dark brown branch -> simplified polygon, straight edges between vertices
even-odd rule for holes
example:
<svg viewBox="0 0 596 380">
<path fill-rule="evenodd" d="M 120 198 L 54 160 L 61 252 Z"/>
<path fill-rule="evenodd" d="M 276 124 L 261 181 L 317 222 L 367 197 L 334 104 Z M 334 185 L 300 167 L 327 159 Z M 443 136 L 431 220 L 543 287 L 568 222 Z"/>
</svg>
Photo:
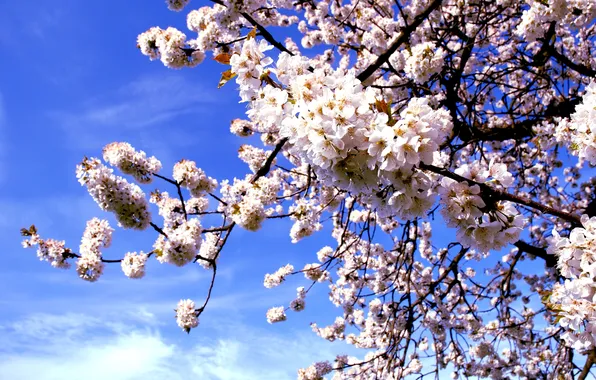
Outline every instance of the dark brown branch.
<svg viewBox="0 0 596 380">
<path fill-rule="evenodd" d="M 532 60 L 531 66 L 538 67 L 543 66 L 548 60 L 551 54 L 552 50 L 552 46 L 551 42 L 555 36 L 556 28 L 556 22 L 552 21 L 544 37 L 540 39 L 543 43 L 540 49 L 534 56 Z"/>
<path fill-rule="evenodd" d="M 203 212 L 189 212 L 188 215 L 194 215 L 198 216 L 203 215 L 222 214 L 224 212 L 218 211 L 205 211 Z"/>
<path fill-rule="evenodd" d="M 213 269 L 211 280 L 206 298 L 203 304 L 197 311 L 197 316 L 201 316 L 200 315 L 205 309 L 211 297 L 214 286 L 217 270 L 217 266 L 215 262 L 215 260 L 211 260 L 203 259 L 209 262 Z"/>
<path fill-rule="evenodd" d="M 257 22 L 246 12 L 242 12 L 241 15 L 252 25 L 257 28 L 262 37 L 280 51 L 285 52 L 294 57 L 294 54 L 274 38 L 269 31 Z"/>
<path fill-rule="evenodd" d="M 540 117 L 530 118 L 514 123 L 510 126 L 487 129 L 484 130 L 477 126 L 473 130 L 472 140 L 489 141 L 503 141 L 512 139 L 519 140 L 524 138 L 533 136 L 533 127 L 543 121 L 547 121 L 555 117 L 567 118 L 574 112 L 575 108 L 582 100 L 579 96 L 559 102 L 554 101 L 549 104 L 543 112 L 541 112 Z"/>
<path fill-rule="evenodd" d="M 385 52 L 378 57 L 376 61 L 359 74 L 356 77 L 362 82 L 366 81 L 379 68 L 388 61 L 389 57 L 405 42 L 409 39 L 411 33 L 415 31 L 430 14 L 430 13 L 438 8 L 441 4 L 443 0 L 434 0 L 424 11 L 413 19 L 412 23 L 403 28 L 402 29 L 398 38 Z"/>
<path fill-rule="evenodd" d="M 152 222 L 150 222 L 150 224 L 153 228 L 156 231 L 162 235 L 167 238 L 168 237 L 166 233 L 158 226 Z"/>
<path fill-rule="evenodd" d="M 221 203 L 225 206 L 227 206 L 227 202 L 226 202 L 222 200 L 218 197 L 215 195 L 211 193 L 208 193 L 209 195 Z"/>
<path fill-rule="evenodd" d="M 483 183 L 480 183 L 464 177 L 445 169 L 434 166 L 421 163 L 420 168 L 452 179 L 459 182 L 465 182 L 471 185 L 478 185 L 481 189 L 483 198 L 491 199 L 493 201 L 505 200 L 532 208 L 545 214 L 556 216 L 573 224 L 574 225 L 580 225 L 580 217 L 574 214 L 568 213 L 540 203 L 500 190 L 491 187 Z"/>
<path fill-rule="evenodd" d="M 253 176 L 250 181 L 251 184 L 255 182 L 260 178 L 268 174 L 271 168 L 271 166 L 275 158 L 280 151 L 288 140 L 288 138 L 282 138 L 276 145 L 274 149 L 268 157 L 263 165 Z"/>
<path fill-rule="evenodd" d="M 591 369 L 593 365 L 596 361 L 596 349 L 592 349 L 589 353 L 587 357 L 586 362 L 581 372 L 578 377 L 578 380 L 585 380 L 590 372 Z"/>
<path fill-rule="evenodd" d="M 185 220 L 188 220 L 188 217 L 186 209 L 185 202 L 183 197 L 181 188 L 180 183 L 177 182 L 176 184 L 177 190 L 178 195 L 181 202 L 181 205 L 183 213 Z"/>
<path fill-rule="evenodd" d="M 154 176 L 163 180 L 167 182 L 172 184 L 177 185 L 177 182 L 171 179 L 160 175 L 156 173 L 153 173 Z"/>
<path fill-rule="evenodd" d="M 228 225 L 223 226 L 220 228 L 216 228 L 209 230 L 203 230 L 203 232 L 214 232 L 225 231 L 225 235 L 219 246 L 217 251 L 213 258 L 214 259 L 207 259 L 199 255 L 196 256 L 194 262 L 196 262 L 201 259 L 207 261 L 213 268 L 213 272 L 207 296 L 205 301 L 202 306 L 197 311 L 199 316 L 203 312 L 209 301 L 214 287 L 217 267 L 216 266 L 216 261 L 227 240 L 236 224 L 234 221 Z M 268 174 L 271 168 L 272 163 L 283 147 L 288 140 L 287 138 L 282 138 L 276 145 L 274 149 L 267 158 L 263 165 L 253 176 L 250 181 L 250 183 L 254 183 L 260 178 Z M 224 204 L 227 204 L 214 195 L 209 194 Z"/>
<path fill-rule="evenodd" d="M 556 216 L 571 223 L 576 226 L 580 224 L 580 217 L 574 214 L 568 213 L 543 204 L 538 202 L 523 198 L 519 196 L 499 190 L 494 189 L 484 184 L 484 188 L 489 189 L 489 191 L 496 195 L 498 199 L 503 200 L 509 201 L 529 207 L 539 211 L 543 213 L 551 215 Z"/>
<path fill-rule="evenodd" d="M 269 216 L 267 216 L 267 220 L 268 219 L 285 218 L 294 215 L 294 213 L 289 213 L 285 214 L 281 214 Z"/>
<path fill-rule="evenodd" d="M 69 249 L 62 253 L 63 257 L 67 258 L 65 259 L 72 258 L 81 258 L 81 255 L 77 254 Z M 105 259 L 101 257 L 100 261 L 104 263 L 121 263 L 123 259 Z M 152 251 L 146 254 L 150 257 L 154 254 L 154 251 Z"/>
<path fill-rule="evenodd" d="M 181 184 L 176 181 L 160 175 L 155 173 L 153 173 L 153 175 L 163 180 L 176 186 L 177 190 L 177 193 L 181 202 L 181 204 L 182 210 L 186 221 L 188 218 L 184 200 L 182 193 L 181 186 Z"/>
<path fill-rule="evenodd" d="M 411 305 L 411 310 L 414 310 L 415 307 L 423 303 L 429 295 L 431 295 L 436 289 L 447 277 L 457 266 L 460 261 L 464 258 L 466 254 L 469 250 L 469 248 L 462 248 L 458 254 L 453 259 L 450 264 L 439 277 L 437 280 L 433 281 L 429 284 L 429 288 L 425 295 L 418 298 L 418 300 Z"/>
<path fill-rule="evenodd" d="M 521 240 L 518 241 L 513 244 L 522 252 L 525 252 L 542 259 L 545 261 L 545 265 L 550 268 L 555 268 L 557 264 L 557 260 L 556 256 L 547 253 L 546 249 L 537 247 L 530 244 Z"/>
<path fill-rule="evenodd" d="M 217 227 L 213 228 L 205 229 L 202 230 L 202 233 L 206 233 L 221 232 L 231 229 L 232 225 L 233 224 L 228 224 L 230 225 L 225 225 L 221 227 Z"/>
<path fill-rule="evenodd" d="M 553 57 L 557 60 L 563 65 L 567 66 L 580 74 L 590 77 L 596 77 L 596 70 L 590 68 L 586 66 L 575 63 L 565 56 L 557 51 L 553 47 L 550 51 Z"/>
</svg>

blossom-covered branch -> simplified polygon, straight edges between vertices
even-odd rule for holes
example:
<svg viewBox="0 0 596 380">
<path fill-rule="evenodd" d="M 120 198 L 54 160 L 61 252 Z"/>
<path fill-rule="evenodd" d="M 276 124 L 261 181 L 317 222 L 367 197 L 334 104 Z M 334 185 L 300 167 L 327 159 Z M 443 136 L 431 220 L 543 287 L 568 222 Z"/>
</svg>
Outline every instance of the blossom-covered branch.
<svg viewBox="0 0 596 380">
<path fill-rule="evenodd" d="M 363 351 L 361 358 L 338 354 L 334 361 L 323 360 L 297 371 L 300 380 L 319 380 L 331 374 L 337 379 L 389 379 L 442 377 L 447 370 L 453 378 L 585 379 L 593 369 L 596 343 L 596 218 L 593 214 L 595 180 L 590 176 L 596 161 L 596 58 L 596 4 L 587 0 L 470 1 L 442 0 L 388 1 L 340 1 L 214 0 L 189 11 L 186 22 L 193 38 L 174 28 L 152 27 L 136 40 L 141 53 L 174 69 L 197 67 L 209 54 L 226 69 L 212 85 L 236 87 L 247 114 L 231 121 L 230 133 L 248 139 L 237 151 L 249 174 L 228 180 L 209 177 L 195 160 L 182 159 L 173 166 L 171 178 L 162 172 L 162 162 L 123 142 L 107 145 L 101 158 L 85 158 L 77 168 L 77 178 L 102 210 L 113 214 L 121 228 L 137 230 L 153 229 L 157 234 L 149 253 L 128 252 L 121 261 L 103 259 L 114 231 L 107 221 L 94 218 L 88 222 L 77 254 L 62 241 L 41 238 L 34 227 L 22 231 L 25 246 L 36 246 L 38 257 L 61 269 L 75 261 L 80 278 L 98 281 L 107 262 L 119 262 L 127 277 L 142 278 L 148 258 L 177 266 L 198 264 L 213 272 L 203 304 L 181 299 L 176 309 L 177 323 L 185 332 L 197 327 L 213 293 L 220 256 L 236 227 L 256 232 L 284 218 L 292 222 L 288 232 L 292 242 L 330 233 L 333 242 L 321 247 L 306 266 L 289 263 L 268 273 L 263 259 L 264 287 L 281 286 L 289 276 L 305 276 L 304 283 L 286 305 L 273 305 L 263 316 L 271 323 L 281 323 L 314 304 L 315 287 L 325 286 L 337 314 L 329 325 L 310 324 L 313 332 L 328 341 L 342 340 Z M 147 197 L 143 189 L 157 178 L 176 193 L 154 188 Z M 181 12 L 189 0 L 167 0 L 170 9 Z M 544 266 L 533 265 L 535 257 L 541 258 Z"/>
</svg>

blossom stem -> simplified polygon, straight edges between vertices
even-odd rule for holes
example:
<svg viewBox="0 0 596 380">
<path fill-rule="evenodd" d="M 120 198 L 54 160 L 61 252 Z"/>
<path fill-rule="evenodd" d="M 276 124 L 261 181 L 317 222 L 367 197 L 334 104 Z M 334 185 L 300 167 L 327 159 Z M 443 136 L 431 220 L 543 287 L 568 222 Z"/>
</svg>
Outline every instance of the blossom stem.
<svg viewBox="0 0 596 380">
<path fill-rule="evenodd" d="M 402 29 L 399 36 L 393 44 L 382 54 L 378 57 L 376 61 L 359 74 L 356 77 L 362 82 L 366 81 L 371 75 L 385 63 L 388 62 L 389 59 L 401 45 L 409 39 L 411 34 L 416 30 L 429 15 L 441 5 L 442 0 L 434 0 L 423 12 L 414 18 L 413 22 Z"/>
<path fill-rule="evenodd" d="M 508 201 L 529 207 L 539 211 L 543 213 L 555 216 L 572 223 L 574 225 L 580 225 L 580 217 L 576 215 L 562 211 L 546 205 L 509 193 L 505 191 L 493 188 L 485 184 L 461 176 L 446 169 L 427 164 L 421 163 L 420 168 L 452 179 L 459 182 L 466 182 L 471 185 L 477 185 L 481 188 L 483 196 L 495 200 L 503 200 Z"/>
</svg>

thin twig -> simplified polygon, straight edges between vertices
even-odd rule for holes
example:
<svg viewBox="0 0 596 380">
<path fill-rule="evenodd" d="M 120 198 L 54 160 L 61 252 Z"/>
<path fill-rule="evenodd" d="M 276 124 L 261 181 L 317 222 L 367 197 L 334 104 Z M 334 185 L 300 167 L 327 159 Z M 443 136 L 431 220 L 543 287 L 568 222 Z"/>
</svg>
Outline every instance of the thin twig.
<svg viewBox="0 0 596 380">
<path fill-rule="evenodd" d="M 400 46 L 409 39 L 410 35 L 415 31 L 417 27 L 421 25 L 424 20 L 429 16 L 431 12 L 437 9 L 441 4 L 443 0 L 434 0 L 425 10 L 413 19 L 412 23 L 402 29 L 398 38 L 387 50 L 378 57 L 376 61 L 359 74 L 356 77 L 362 82 L 366 81 L 373 73 L 389 60 L 390 56 L 395 53 Z"/>
</svg>

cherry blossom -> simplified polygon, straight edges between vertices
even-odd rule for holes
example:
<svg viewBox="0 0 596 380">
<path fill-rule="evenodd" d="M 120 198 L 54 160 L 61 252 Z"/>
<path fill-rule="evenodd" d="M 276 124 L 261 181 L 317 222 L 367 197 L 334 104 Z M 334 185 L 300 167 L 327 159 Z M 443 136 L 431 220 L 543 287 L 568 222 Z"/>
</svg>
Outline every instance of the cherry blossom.
<svg viewBox="0 0 596 380">
<path fill-rule="evenodd" d="M 122 259 L 104 259 L 113 229 L 99 218 L 89 221 L 77 253 L 63 241 L 41 238 L 35 226 L 21 230 L 26 248 L 36 246 L 38 257 L 58 268 L 68 268 L 73 259 L 83 280 L 98 281 L 107 263 L 119 262 L 126 277 L 144 277 L 146 264 L 151 258 L 177 266 L 198 264 L 212 275 L 202 307 L 189 300 L 180 301 L 176 310 L 177 324 L 188 333 L 208 306 L 226 244 L 238 228 L 257 233 L 283 219 L 292 245 L 308 240 L 321 247 L 280 268 L 279 260 L 271 269 L 266 256 L 259 257 L 265 288 L 286 287 L 292 275 L 299 282 L 295 297 L 261 312 L 270 324 L 300 319 L 317 305 L 316 295 L 323 293 L 336 311 L 311 324 L 312 332 L 327 341 L 340 341 L 362 350 L 358 357 L 339 354 L 332 362 L 325 358 L 297 371 L 298 379 L 340 379 L 465 378 L 586 379 L 596 361 L 596 208 L 592 170 L 596 163 L 596 56 L 596 3 L 587 0 L 469 1 L 443 0 L 387 1 L 290 1 L 282 0 L 220 1 L 204 4 L 168 0 L 167 7 L 177 12 L 189 8 L 186 23 L 192 37 L 177 29 L 153 27 L 137 37 L 140 53 L 172 69 L 195 68 L 209 55 L 225 69 L 214 85 L 235 87 L 246 114 L 229 116 L 229 132 L 241 139 L 237 156 L 247 171 L 235 178 L 212 178 L 192 159 L 182 159 L 174 165 L 169 179 L 158 159 L 124 142 L 111 143 L 103 149 L 103 159 L 85 158 L 75 174 L 101 209 L 115 215 L 120 227 L 155 232 L 151 250 L 126 253 Z M 148 199 L 141 187 L 152 183 Z"/>
<path fill-rule="evenodd" d="M 195 309 L 195 303 L 189 299 L 184 300 L 180 300 L 175 311 L 176 311 L 176 318 L 178 326 L 188 333 L 193 328 L 198 327 L 199 323 L 197 315 L 197 311 Z"/>
</svg>

